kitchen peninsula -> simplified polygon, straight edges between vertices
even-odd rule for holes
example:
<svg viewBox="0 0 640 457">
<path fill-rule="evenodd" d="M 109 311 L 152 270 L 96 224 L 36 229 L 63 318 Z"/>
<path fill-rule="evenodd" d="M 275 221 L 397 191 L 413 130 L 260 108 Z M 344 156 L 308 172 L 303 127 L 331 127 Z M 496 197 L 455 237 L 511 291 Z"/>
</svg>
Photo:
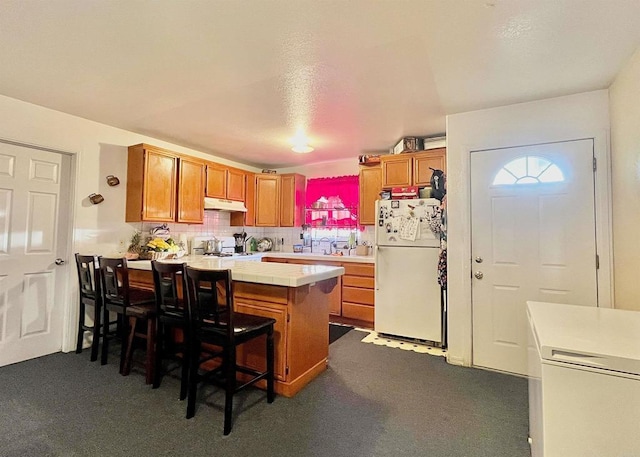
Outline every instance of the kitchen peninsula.
<svg viewBox="0 0 640 457">
<path fill-rule="evenodd" d="M 312 265 L 301 265 L 259 262 L 259 257 L 255 259 L 232 260 L 199 256 L 190 256 L 168 261 L 174 263 L 186 263 L 194 268 L 213 269 L 230 269 L 232 273 L 235 309 L 239 312 L 274 318 L 275 322 L 275 393 L 291 398 L 314 378 L 327 368 L 328 348 L 329 306 L 327 298 L 338 285 L 339 278 L 345 271 L 343 267 Z M 237 360 L 244 365 L 261 371 L 265 366 L 264 343 L 258 339 L 239 347 Z M 153 283 L 150 261 L 128 261 L 131 287 L 153 290 Z"/>
</svg>

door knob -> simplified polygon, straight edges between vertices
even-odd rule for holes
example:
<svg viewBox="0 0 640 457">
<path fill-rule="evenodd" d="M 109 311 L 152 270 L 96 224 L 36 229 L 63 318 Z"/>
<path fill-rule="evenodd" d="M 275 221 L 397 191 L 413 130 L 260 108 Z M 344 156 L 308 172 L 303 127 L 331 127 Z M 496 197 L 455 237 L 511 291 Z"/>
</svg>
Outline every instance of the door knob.
<svg viewBox="0 0 640 457">
<path fill-rule="evenodd" d="M 483 272 L 479 271 L 477 271 L 474 273 L 474 277 L 477 279 L 482 279 L 483 277 Z"/>
<path fill-rule="evenodd" d="M 479 256 L 478 255 L 475 259 L 476 264 L 477 263 L 481 263 L 483 262 L 483 258 Z"/>
<path fill-rule="evenodd" d="M 65 264 L 65 260 L 62 259 L 62 258 L 58 258 L 55 260 L 55 264 L 57 265 L 61 265 Z"/>
</svg>

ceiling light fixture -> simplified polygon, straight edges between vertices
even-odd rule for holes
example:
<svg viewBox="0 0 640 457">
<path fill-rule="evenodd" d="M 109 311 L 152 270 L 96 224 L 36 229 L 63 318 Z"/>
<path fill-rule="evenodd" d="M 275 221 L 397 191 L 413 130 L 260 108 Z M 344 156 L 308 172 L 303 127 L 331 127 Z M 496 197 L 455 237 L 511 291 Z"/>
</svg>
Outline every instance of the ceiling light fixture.
<svg viewBox="0 0 640 457">
<path fill-rule="evenodd" d="M 297 153 L 307 153 L 311 152 L 315 149 L 310 146 L 307 136 L 305 134 L 303 129 L 299 128 L 296 133 L 296 134 L 291 140 L 291 144 L 293 145 L 292 150 Z"/>
<path fill-rule="evenodd" d="M 314 148 L 308 145 L 297 145 L 293 147 L 292 146 L 292 151 L 296 152 L 297 153 L 308 153 L 313 151 L 315 149 Z"/>
</svg>

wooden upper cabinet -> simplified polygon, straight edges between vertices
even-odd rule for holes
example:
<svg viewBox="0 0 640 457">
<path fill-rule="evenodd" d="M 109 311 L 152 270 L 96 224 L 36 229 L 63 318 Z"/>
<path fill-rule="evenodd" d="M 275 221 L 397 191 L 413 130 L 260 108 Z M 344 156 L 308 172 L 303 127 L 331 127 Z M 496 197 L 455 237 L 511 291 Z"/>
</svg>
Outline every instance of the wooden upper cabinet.
<svg viewBox="0 0 640 457">
<path fill-rule="evenodd" d="M 382 176 L 382 184 L 383 188 L 408 186 L 412 185 L 412 158 L 410 154 L 400 154 L 396 155 L 381 156 Z"/>
<path fill-rule="evenodd" d="M 227 186 L 228 172 L 227 168 L 220 165 L 208 163 L 206 167 L 206 197 L 223 198 L 223 199 L 227 198 Z"/>
<path fill-rule="evenodd" d="M 255 205 L 255 226 L 270 227 L 277 227 L 279 223 L 280 181 L 280 176 L 271 174 L 256 174 Z"/>
<path fill-rule="evenodd" d="M 395 155 L 387 155 L 381 157 L 382 172 L 382 188 L 387 188 L 409 186 L 417 186 L 419 187 L 430 186 L 430 180 L 432 172 L 431 168 L 440 169 L 446 172 L 446 148 L 435 149 L 413 153 L 406 153 Z"/>
<path fill-rule="evenodd" d="M 178 163 L 178 157 L 169 151 L 143 144 L 128 147 L 127 192 L 125 222 L 132 222 L 148 221 L 153 222 L 172 222 L 176 220 L 177 179 Z"/>
<path fill-rule="evenodd" d="M 303 175 L 297 174 L 285 174 L 280 176 L 280 227 L 290 227 L 301 226 L 304 221 L 305 198 L 306 184 L 306 179 Z"/>
<path fill-rule="evenodd" d="M 177 217 L 176 221 L 182 223 L 202 223 L 204 219 L 204 211 L 205 175 L 205 164 L 196 160 L 181 158 L 179 160 L 178 187 L 178 196 Z"/>
<path fill-rule="evenodd" d="M 238 201 L 244 201 L 246 193 L 245 184 L 246 173 L 242 170 L 213 163 L 208 163 L 206 173 L 206 196 L 209 197 L 226 199 Z"/>
<path fill-rule="evenodd" d="M 247 173 L 246 178 L 246 190 L 245 207 L 247 208 L 247 212 L 244 215 L 244 225 L 249 226 L 254 226 L 256 218 L 256 175 L 252 173 Z"/>
<path fill-rule="evenodd" d="M 227 193 L 226 198 L 230 200 L 241 201 L 245 202 L 246 189 L 246 185 L 245 181 L 246 177 L 246 173 L 240 169 L 229 168 L 227 176 Z"/>
<path fill-rule="evenodd" d="M 244 202 L 247 209 L 247 213 L 236 212 L 232 212 L 230 216 L 230 226 L 255 226 L 255 206 L 256 182 L 255 173 L 245 172 L 245 197 Z"/>
<path fill-rule="evenodd" d="M 375 166 L 361 166 L 359 176 L 359 223 L 362 225 L 375 225 L 376 221 L 376 202 L 380 197 L 380 193 L 382 186 L 382 176 L 381 165 Z"/>
<path fill-rule="evenodd" d="M 446 148 L 439 148 L 430 150 L 414 154 L 413 161 L 413 186 L 430 186 L 430 180 L 432 175 L 433 169 L 438 169 L 443 170 L 446 174 Z"/>
</svg>

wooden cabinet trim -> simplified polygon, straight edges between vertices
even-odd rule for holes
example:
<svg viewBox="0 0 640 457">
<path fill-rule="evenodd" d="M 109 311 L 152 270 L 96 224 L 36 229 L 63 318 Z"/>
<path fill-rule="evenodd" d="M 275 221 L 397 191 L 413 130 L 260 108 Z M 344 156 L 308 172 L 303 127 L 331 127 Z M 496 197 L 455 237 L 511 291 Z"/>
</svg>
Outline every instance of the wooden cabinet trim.
<svg viewBox="0 0 640 457">
<path fill-rule="evenodd" d="M 343 301 L 342 306 L 342 316 L 346 318 L 353 319 L 361 321 L 374 323 L 375 312 L 374 307 L 355 303 L 351 303 Z"/>
<path fill-rule="evenodd" d="M 345 275 L 359 276 L 374 277 L 375 271 L 375 264 L 371 263 L 346 263 L 342 264 L 345 269 Z"/>
<path fill-rule="evenodd" d="M 359 287 L 359 288 L 374 289 L 375 287 L 375 282 L 373 277 L 354 276 L 348 275 L 344 275 L 342 278 L 344 286 Z"/>
<path fill-rule="evenodd" d="M 348 302 L 357 303 L 374 307 L 375 295 L 375 291 L 372 289 L 367 289 L 347 286 L 343 286 L 342 291 L 342 297 L 343 303 Z"/>
</svg>

